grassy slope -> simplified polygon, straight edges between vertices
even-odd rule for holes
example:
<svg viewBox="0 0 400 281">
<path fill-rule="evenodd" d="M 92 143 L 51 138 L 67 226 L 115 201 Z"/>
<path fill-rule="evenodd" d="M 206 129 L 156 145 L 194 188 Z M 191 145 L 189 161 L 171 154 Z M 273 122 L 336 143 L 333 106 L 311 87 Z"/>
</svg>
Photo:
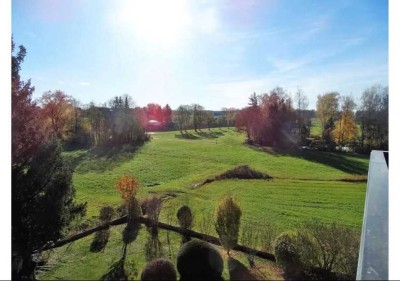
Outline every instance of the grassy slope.
<svg viewBox="0 0 400 281">
<path fill-rule="evenodd" d="M 193 133 L 194 139 L 184 139 L 175 136 L 176 132 L 156 133 L 151 141 L 133 153 L 118 153 L 114 151 L 78 151 L 65 153 L 75 166 L 73 182 L 77 190 L 77 200 L 88 202 L 88 218 L 96 217 L 101 206 L 105 204 L 119 205 L 121 201 L 114 189 L 114 183 L 117 178 L 126 173 L 135 175 L 143 185 L 158 183 L 154 187 L 143 187 L 140 196 L 144 196 L 149 192 L 154 192 L 167 198 L 161 217 L 162 221 L 167 221 L 167 209 L 174 214 L 183 203 L 189 204 L 197 217 L 211 215 L 217 200 L 227 192 L 233 193 L 240 202 L 243 212 L 243 222 L 254 222 L 261 226 L 266 222 L 270 223 L 278 229 L 283 230 L 295 227 L 305 220 L 315 216 L 325 221 L 338 221 L 359 229 L 361 225 L 366 183 L 346 183 L 339 180 L 357 174 L 366 175 L 368 167 L 368 158 L 309 151 L 298 153 L 277 153 L 272 150 L 260 150 L 243 145 L 244 136 L 231 130 L 225 129 L 215 129 L 212 134 L 205 130 L 201 137 Z M 93 255 L 88 250 L 92 237 L 76 242 L 70 248 L 64 247 L 55 251 L 52 260 L 61 257 L 62 261 L 40 277 L 45 278 L 97 279 L 105 273 L 110 265 L 120 258 L 121 239 L 117 237 L 120 230 L 116 229 L 106 249 L 107 255 L 99 253 Z M 257 180 L 230 180 L 214 182 L 197 189 L 190 188 L 195 184 L 209 177 L 241 164 L 247 164 L 274 177 L 273 181 Z M 142 248 L 147 234 L 143 229 L 137 240 L 127 250 L 136 252 L 129 258 L 134 260 L 139 271 L 145 263 L 143 255 L 137 247 Z M 179 249 L 179 237 L 173 241 L 174 248 Z M 101 269 L 88 269 L 93 265 L 101 265 Z M 79 256 L 82 262 L 76 262 L 75 255 Z M 135 270 L 128 271 L 134 278 Z"/>
</svg>

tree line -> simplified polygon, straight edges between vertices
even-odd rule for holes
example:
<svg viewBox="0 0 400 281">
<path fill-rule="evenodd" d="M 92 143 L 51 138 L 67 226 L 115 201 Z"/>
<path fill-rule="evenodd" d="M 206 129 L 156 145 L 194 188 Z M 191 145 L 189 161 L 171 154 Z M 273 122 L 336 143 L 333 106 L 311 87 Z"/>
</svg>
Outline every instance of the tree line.
<svg viewBox="0 0 400 281">
<path fill-rule="evenodd" d="M 360 152 L 368 152 L 373 149 L 388 150 L 388 88 L 380 85 L 375 85 L 366 89 L 362 94 L 358 109 L 354 98 L 350 95 L 341 96 L 338 92 L 330 92 L 318 95 L 315 114 L 321 125 L 321 137 L 311 138 L 311 131 L 313 112 L 306 110 L 309 104 L 308 99 L 301 89 L 296 92 L 293 100 L 287 92 L 281 87 L 274 88 L 268 93 L 260 95 L 252 94 L 249 98 L 248 106 L 238 111 L 235 117 L 236 128 L 246 133 L 248 143 L 253 144 L 277 147 L 292 147 L 296 145 L 307 146 L 311 144 L 317 144 L 316 148 L 333 151 L 336 147 L 350 147 Z"/>
</svg>

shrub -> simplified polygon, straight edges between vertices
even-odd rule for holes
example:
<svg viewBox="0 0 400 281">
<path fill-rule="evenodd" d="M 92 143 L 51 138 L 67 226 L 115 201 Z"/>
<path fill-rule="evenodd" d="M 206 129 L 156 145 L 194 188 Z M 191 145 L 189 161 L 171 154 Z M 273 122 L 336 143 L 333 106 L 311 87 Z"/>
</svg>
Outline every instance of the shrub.
<svg viewBox="0 0 400 281">
<path fill-rule="evenodd" d="M 159 197 L 154 196 L 153 197 L 142 200 L 141 208 L 146 214 L 149 219 L 151 219 L 151 225 L 147 227 L 148 231 L 152 234 L 150 235 L 157 236 L 158 234 L 158 226 L 159 215 L 161 211 L 162 205 L 162 201 Z"/>
<path fill-rule="evenodd" d="M 193 220 L 193 216 L 191 210 L 188 206 L 184 205 L 179 209 L 177 213 L 177 217 L 179 221 L 179 225 L 183 228 L 187 229 L 191 229 L 192 228 Z"/>
<path fill-rule="evenodd" d="M 277 238 L 275 242 L 275 255 L 277 263 L 285 272 L 291 275 L 297 276 L 301 273 L 303 269 L 303 265 L 300 256 L 298 246 L 298 233 L 293 231 L 288 231 L 280 234 Z"/>
<path fill-rule="evenodd" d="M 177 215 L 177 216 L 179 223 L 180 226 L 185 229 L 191 229 L 193 225 L 193 216 L 190 208 L 186 205 L 184 205 L 178 210 Z M 191 240 L 190 236 L 186 235 L 182 235 L 182 244 L 187 242 Z"/>
<path fill-rule="evenodd" d="M 299 242 L 301 246 L 301 256 L 304 263 L 308 268 L 316 268 L 321 270 L 319 271 L 328 274 L 334 271 L 338 271 L 354 278 L 356 273 L 358 259 L 359 239 L 359 234 L 350 228 L 338 225 L 336 223 L 330 224 L 325 224 L 317 220 L 311 220 L 303 225 L 299 230 Z"/>
<path fill-rule="evenodd" d="M 217 250 L 207 242 L 196 239 L 192 239 L 192 240 L 184 244 L 180 249 L 178 253 L 177 260 L 177 268 L 179 273 L 181 277 L 180 280 L 222 280 L 221 276 L 223 271 L 223 260 L 221 256 Z"/>
<path fill-rule="evenodd" d="M 137 199 L 136 198 L 132 198 L 126 201 L 127 220 L 127 224 L 122 234 L 123 238 L 123 243 L 128 244 L 132 242 L 136 239 L 138 234 L 141 227 L 141 224 L 135 219 L 142 215 L 142 211 L 140 207 L 140 205 Z"/>
<path fill-rule="evenodd" d="M 239 206 L 235 201 L 231 195 L 225 195 L 220 201 L 215 212 L 215 227 L 220 239 L 221 243 L 226 250 L 229 256 L 230 250 L 236 246 L 238 239 L 240 224 L 241 210 Z"/>
<path fill-rule="evenodd" d="M 176 271 L 172 262 L 166 259 L 156 259 L 149 262 L 142 271 L 141 278 L 142 281 L 147 280 L 176 280 L 177 276 Z"/>
<path fill-rule="evenodd" d="M 126 209 L 128 220 L 128 224 L 132 222 L 134 219 L 139 217 L 142 216 L 142 210 L 140 206 L 139 202 L 136 198 L 132 198 L 132 199 L 126 201 Z"/>
<path fill-rule="evenodd" d="M 129 199 L 135 197 L 138 192 L 140 188 L 139 182 L 137 181 L 135 177 L 127 175 L 124 175 L 116 181 L 116 189 L 120 194 L 123 199 Z"/>
</svg>

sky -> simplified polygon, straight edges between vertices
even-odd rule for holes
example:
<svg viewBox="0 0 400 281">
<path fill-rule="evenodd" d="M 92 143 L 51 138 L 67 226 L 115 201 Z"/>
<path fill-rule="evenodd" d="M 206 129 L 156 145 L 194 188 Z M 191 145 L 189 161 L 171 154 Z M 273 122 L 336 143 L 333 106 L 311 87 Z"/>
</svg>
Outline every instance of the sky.
<svg viewBox="0 0 400 281">
<path fill-rule="evenodd" d="M 86 104 L 92 101 L 98 104 L 108 102 L 113 96 L 129 94 L 138 106 L 144 106 L 149 103 L 168 104 L 174 109 L 183 104 L 199 103 L 209 110 L 219 110 L 223 107 L 245 108 L 252 93 L 263 94 L 278 86 L 283 87 L 293 96 L 299 87 L 309 97 L 309 109 L 315 108 L 318 95 L 333 91 L 352 96 L 358 102 L 363 90 L 376 84 L 388 86 L 388 3 L 384 0 L 339 0 L 335 1 L 285 0 L 236 0 L 160 1 L 52 0 L 12 0 L 12 32 L 16 45 L 25 45 L 27 53 L 21 72 L 23 80 L 30 78 L 35 88 L 34 98 L 38 98 L 46 91 L 61 90 Z"/>
</svg>

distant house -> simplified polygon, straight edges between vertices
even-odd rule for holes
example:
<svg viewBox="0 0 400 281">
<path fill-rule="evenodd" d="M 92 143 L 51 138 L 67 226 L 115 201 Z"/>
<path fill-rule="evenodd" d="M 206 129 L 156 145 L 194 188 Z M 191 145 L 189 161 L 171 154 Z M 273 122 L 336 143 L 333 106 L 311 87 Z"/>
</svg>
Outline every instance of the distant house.
<svg viewBox="0 0 400 281">
<path fill-rule="evenodd" d="M 162 125 L 162 123 L 156 120 L 149 120 L 147 123 L 148 126 L 151 127 L 161 127 Z"/>
</svg>

